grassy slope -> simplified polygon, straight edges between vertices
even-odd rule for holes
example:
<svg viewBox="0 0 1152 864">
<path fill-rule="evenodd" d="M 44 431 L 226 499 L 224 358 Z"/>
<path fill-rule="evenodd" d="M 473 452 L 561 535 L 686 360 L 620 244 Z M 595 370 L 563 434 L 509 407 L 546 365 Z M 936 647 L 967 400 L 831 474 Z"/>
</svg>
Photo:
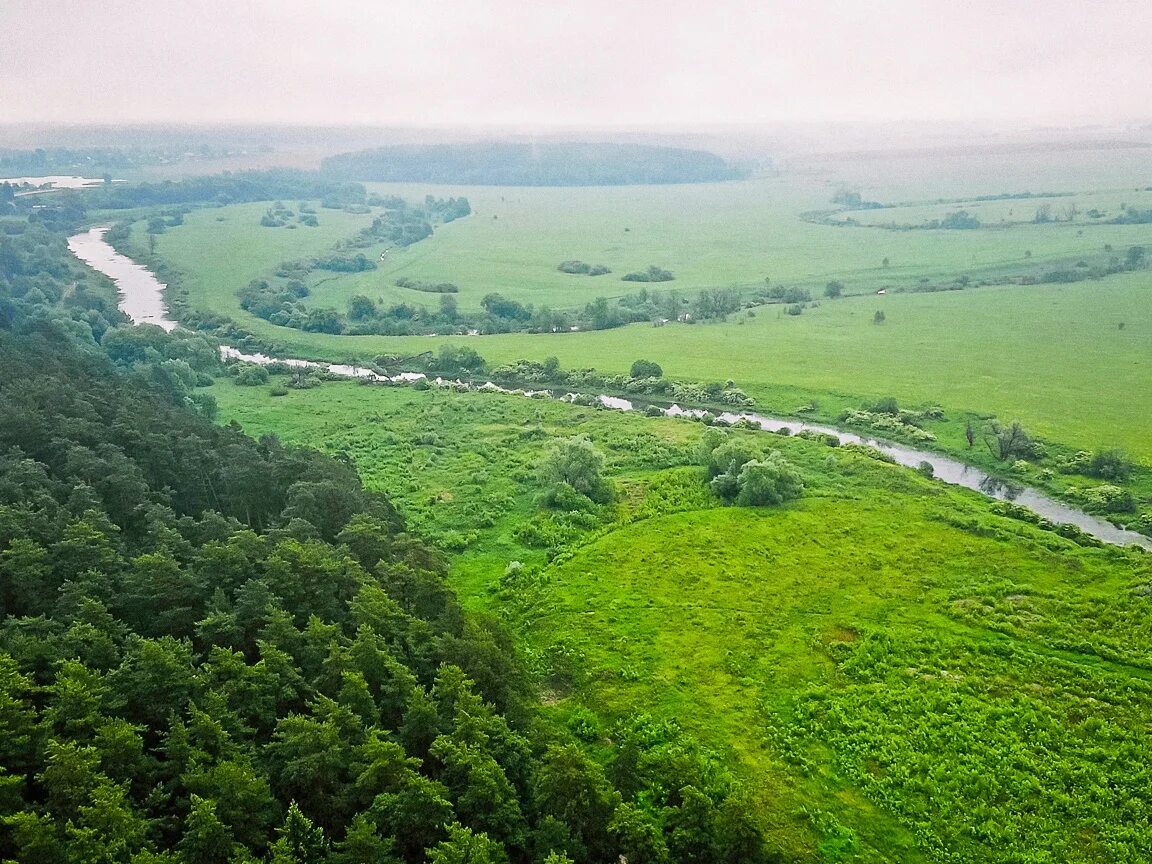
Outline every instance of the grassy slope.
<svg viewBox="0 0 1152 864">
<path fill-rule="evenodd" d="M 775 839 L 789 850 L 819 848 L 823 860 L 1008 860 L 1026 850 L 1058 860 L 1101 861 L 1147 852 L 1126 808 L 1146 806 L 1145 772 L 1131 759 L 1143 749 L 1152 673 L 1147 617 L 1132 608 L 1131 586 L 1152 579 L 1148 562 L 1107 551 L 1085 550 L 988 514 L 982 499 L 857 456 L 796 439 L 756 438 L 780 449 L 806 473 L 810 496 L 787 508 L 758 511 L 714 507 L 692 468 L 659 469 L 683 463 L 700 427 L 510 397 L 442 394 L 338 384 L 273 399 L 265 391 L 222 382 L 215 387 L 223 421 L 238 418 L 250 433 L 278 432 L 283 438 L 350 454 L 371 486 L 388 489 L 419 530 L 468 543 L 454 563 L 454 580 L 469 603 L 510 612 L 535 657 L 561 642 L 580 657 L 580 674 L 557 692 L 557 712 L 583 703 L 607 718 L 640 710 L 676 718 L 739 761 L 758 781 Z M 605 451 L 624 500 L 610 529 L 548 566 L 541 550 L 522 547 L 513 531 L 537 517 L 531 467 L 549 436 L 587 433 Z M 524 586 L 500 586 L 506 562 L 520 559 L 542 576 Z M 991 776 L 1002 787 L 994 795 L 984 788 Z M 979 525 L 981 536 L 953 525 Z"/>
</svg>

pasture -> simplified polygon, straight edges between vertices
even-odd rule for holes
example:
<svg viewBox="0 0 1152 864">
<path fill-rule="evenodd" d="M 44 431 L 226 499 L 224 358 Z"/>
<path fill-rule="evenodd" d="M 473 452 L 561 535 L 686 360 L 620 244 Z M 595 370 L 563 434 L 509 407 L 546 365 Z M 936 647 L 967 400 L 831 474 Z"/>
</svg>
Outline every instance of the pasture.
<svg viewBox="0 0 1152 864">
<path fill-rule="evenodd" d="M 733 379 L 767 411 L 791 413 L 815 397 L 822 416 L 834 417 L 842 409 L 890 395 L 909 405 L 941 404 L 952 417 L 970 411 L 1021 420 L 1031 431 L 1051 441 L 1078 448 L 1122 447 L 1144 462 L 1152 461 L 1152 440 L 1146 428 L 1152 408 L 1152 274 L 1140 273 L 1075 284 L 983 288 L 931 294 L 897 294 L 826 301 L 796 317 L 785 315 L 781 306 L 761 307 L 753 317 L 734 317 L 723 323 L 654 327 L 640 324 L 614 330 L 558 335 L 513 334 L 481 337 L 354 337 L 304 333 L 263 323 L 252 329 L 272 340 L 288 355 L 326 359 L 371 358 L 381 353 L 418 353 L 448 343 L 469 345 L 493 363 L 556 356 L 566 368 L 591 366 L 622 375 L 639 356 L 659 362 L 670 377 L 701 381 Z M 883 309 L 887 320 L 881 326 L 873 323 L 874 312 Z M 959 445 L 962 427 L 950 439 Z"/>
<path fill-rule="evenodd" d="M 790 317 L 776 304 L 734 314 L 722 322 L 558 334 L 463 337 L 334 336 L 279 327 L 240 310 L 235 292 L 251 279 L 269 275 L 282 260 L 318 254 L 357 231 L 370 217 L 319 209 L 320 228 L 261 228 L 262 204 L 200 210 L 157 239 L 157 252 L 179 271 L 191 306 L 227 314 L 283 354 L 334 360 L 417 353 L 451 341 L 463 341 L 491 362 L 556 357 L 567 367 L 589 366 L 621 374 L 640 356 L 660 362 L 669 376 L 700 381 L 733 379 L 767 410 L 789 413 L 815 399 L 821 417 L 889 394 L 909 404 L 941 404 L 952 416 L 968 412 L 1021 420 L 1034 434 L 1073 448 L 1122 447 L 1144 462 L 1152 461 L 1146 418 L 1152 415 L 1152 273 L 1146 270 L 1071 284 L 977 287 L 979 280 L 1068 268 L 1152 243 L 1152 225 L 1120 225 L 1084 215 L 1093 209 L 1113 217 L 1122 205 L 1149 207 L 1145 149 L 876 158 L 812 157 L 787 163 L 779 171 L 738 183 L 620 188 L 452 188 L 373 184 L 373 190 L 419 201 L 425 194 L 469 196 L 475 215 L 438 228 L 433 238 L 390 252 L 377 270 L 355 274 L 312 273 L 308 305 L 343 307 L 352 295 L 435 306 L 437 296 L 394 286 L 397 278 L 458 284 L 460 309 L 475 309 L 490 291 L 540 306 L 577 308 L 597 296 L 618 297 L 644 287 L 690 293 L 705 287 L 806 285 L 818 304 Z M 978 230 L 907 230 L 826 225 L 801 218 L 810 211 L 835 209 L 832 199 L 843 188 L 857 188 L 864 200 L 925 203 L 849 214 L 860 220 L 921 222 L 964 207 L 990 223 Z M 676 281 L 647 286 L 621 281 L 619 275 L 651 264 L 672 269 Z M 927 203 L 945 199 L 1020 192 L 1072 192 L 1062 197 L 951 204 Z M 1057 216 L 1074 203 L 1074 222 L 1000 224 L 999 219 L 1031 218 L 1044 202 Z M 572 258 L 611 266 L 613 273 L 596 277 L 559 273 L 557 263 Z M 824 284 L 842 280 L 846 296 L 834 302 L 821 298 Z M 921 294 L 966 275 L 969 288 Z M 877 310 L 886 313 L 884 325 L 872 324 Z"/>
<path fill-rule="evenodd" d="M 778 449 L 805 474 L 806 496 L 771 510 L 717 506 L 692 462 L 699 425 L 490 394 L 455 394 L 333 383 L 279 397 L 224 379 L 214 386 L 222 423 L 236 418 L 250 434 L 271 433 L 351 458 L 370 487 L 387 490 L 415 529 L 454 551 L 452 580 L 470 607 L 497 612 L 513 627 L 557 717 L 570 719 L 593 748 L 617 718 L 642 711 L 683 724 L 755 781 L 774 844 L 809 861 L 1015 861 L 1025 853 L 1062 861 L 1132 860 L 1152 853 L 1146 844 L 1147 771 L 1141 741 L 1152 689 L 1146 616 L 1132 607 L 1135 589 L 1152 579 L 1146 554 L 1086 549 L 992 513 L 984 499 L 851 452 L 808 441 L 742 432 L 763 447 Z M 604 452 L 619 499 L 583 529 L 557 533 L 564 520 L 540 507 L 534 466 L 549 440 L 584 433 Z M 551 529 L 548 551 L 536 541 Z"/>
</svg>

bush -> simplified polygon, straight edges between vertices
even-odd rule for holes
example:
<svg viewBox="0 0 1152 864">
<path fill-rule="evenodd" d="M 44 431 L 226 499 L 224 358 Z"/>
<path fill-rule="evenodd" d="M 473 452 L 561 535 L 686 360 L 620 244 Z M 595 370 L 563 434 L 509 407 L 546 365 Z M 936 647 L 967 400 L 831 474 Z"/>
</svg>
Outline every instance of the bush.
<svg viewBox="0 0 1152 864">
<path fill-rule="evenodd" d="M 631 367 L 630 374 L 632 378 L 659 378 L 663 376 L 663 371 L 661 366 L 657 363 L 641 359 L 634 362 Z"/>
<path fill-rule="evenodd" d="M 901 413 L 897 401 L 894 397 L 884 397 L 876 402 L 874 405 L 866 409 L 874 413 L 879 413 L 897 416 Z"/>
<path fill-rule="evenodd" d="M 1131 465 L 1126 459 L 1122 451 L 1116 450 L 1098 451 L 1087 464 L 1085 472 L 1090 476 L 1102 479 L 1113 480 L 1126 480 L 1131 472 Z"/>
<path fill-rule="evenodd" d="M 269 377 L 268 370 L 258 364 L 238 364 L 238 369 L 236 373 L 236 380 L 238 384 L 245 386 L 258 386 L 268 383 Z"/>
<path fill-rule="evenodd" d="M 1135 512 L 1135 502 L 1131 493 L 1127 490 L 1111 484 L 1105 484 L 1084 489 L 1072 489 L 1067 492 L 1069 496 L 1082 502 L 1090 508 L 1112 513 Z"/>
<path fill-rule="evenodd" d="M 834 280 L 827 283 L 824 293 L 825 296 L 831 299 L 839 298 L 843 292 L 843 283 Z"/>
<path fill-rule="evenodd" d="M 633 272 L 626 274 L 622 277 L 622 281 L 639 282 L 660 282 L 671 281 L 675 278 L 672 272 L 654 265 L 650 265 L 646 271 L 638 272 Z"/>
<path fill-rule="evenodd" d="M 1002 461 L 1039 458 L 1043 453 L 1043 448 L 1032 441 L 1019 422 L 1015 421 L 1007 426 L 1001 426 L 997 421 L 992 421 L 985 434 L 985 441 L 991 453 Z"/>
<path fill-rule="evenodd" d="M 567 498 L 565 486 L 596 503 L 605 503 L 613 499 L 612 485 L 601 476 L 605 461 L 603 455 L 586 436 L 579 435 L 554 442 L 540 462 L 537 473 L 539 481 L 545 486 L 547 495 L 556 500 Z"/>
<path fill-rule="evenodd" d="M 774 505 L 798 498 L 803 494 L 804 488 L 802 477 L 798 471 L 786 461 L 778 451 L 774 451 L 765 461 L 753 460 L 745 463 L 739 474 L 737 481 L 738 491 L 736 498 L 737 503 L 743 506 L 755 506 Z"/>
</svg>

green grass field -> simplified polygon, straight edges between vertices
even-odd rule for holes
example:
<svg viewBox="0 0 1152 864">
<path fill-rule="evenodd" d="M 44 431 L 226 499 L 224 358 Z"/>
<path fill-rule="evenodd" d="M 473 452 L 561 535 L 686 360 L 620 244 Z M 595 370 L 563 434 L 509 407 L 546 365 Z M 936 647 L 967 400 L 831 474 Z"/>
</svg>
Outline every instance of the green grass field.
<svg viewBox="0 0 1152 864">
<path fill-rule="evenodd" d="M 371 222 L 372 215 L 351 215 L 340 210 L 317 208 L 318 227 L 266 228 L 260 225 L 260 219 L 269 208 L 269 203 L 252 203 L 193 211 L 186 216 L 184 224 L 156 236 L 156 252 L 180 270 L 183 286 L 192 307 L 245 315 L 238 307 L 236 292 L 254 279 L 268 276 L 281 263 L 327 252 L 336 243 L 350 237 Z M 133 243 L 140 249 L 148 249 L 147 219 L 133 223 Z M 285 202 L 295 209 L 297 202 Z"/>
<path fill-rule="evenodd" d="M 677 280 L 657 287 L 691 291 L 702 287 L 778 283 L 810 285 L 817 297 L 828 279 L 844 280 L 849 296 L 790 317 L 773 305 L 715 324 L 630 327 L 589 333 L 460 337 L 491 362 L 557 356 L 566 367 L 587 366 L 622 374 L 638 356 L 656 360 L 671 377 L 700 381 L 733 379 L 767 410 L 790 412 L 815 397 L 828 419 L 845 407 L 889 395 L 911 404 L 940 404 L 953 414 L 974 412 L 1021 420 L 1035 434 L 1073 448 L 1121 447 L 1148 464 L 1152 459 L 1145 418 L 1152 415 L 1152 271 L 1069 285 L 987 287 L 935 293 L 898 293 L 920 283 L 1073 266 L 1081 256 L 1093 259 L 1143 243 L 1152 246 L 1152 225 L 1084 224 L 1084 213 L 1094 206 L 1113 215 L 1121 204 L 1149 206 L 1140 150 L 959 159 L 809 160 L 775 176 L 715 185 L 584 189 L 373 186 L 415 200 L 430 194 L 467 194 L 475 215 L 439 228 L 433 238 L 391 253 L 378 270 L 360 274 L 314 274 L 310 304 L 343 306 L 352 294 L 435 305 L 436 296 L 393 286 L 397 277 L 458 283 L 461 308 L 474 308 L 492 290 L 539 305 L 578 306 L 598 295 L 618 296 L 640 287 L 617 279 L 621 273 L 656 263 L 676 271 Z M 269 229 L 258 226 L 264 204 L 200 210 L 157 239 L 157 252 L 180 272 L 190 305 L 225 313 L 285 354 L 321 359 L 369 359 L 381 353 L 418 353 L 451 341 L 448 337 L 331 336 L 278 327 L 240 310 L 235 292 L 253 278 L 267 275 L 283 260 L 317 254 L 361 227 L 368 218 L 319 209 L 320 229 Z M 1072 202 L 1080 208 L 1077 222 L 973 230 L 902 231 L 817 225 L 799 218 L 805 210 L 830 208 L 834 192 L 855 180 L 865 199 L 911 201 L 1024 191 L 1078 192 L 1073 197 L 1049 199 L 1057 216 Z M 858 213 L 861 219 L 908 221 L 937 218 L 962 205 L 929 205 Z M 1034 214 L 1037 200 L 971 204 L 988 220 Z M 555 264 L 569 257 L 610 265 L 614 273 L 594 278 L 558 273 Z M 871 322 L 878 309 L 888 318 L 882 327 Z"/>
<path fill-rule="evenodd" d="M 755 317 L 714 324 L 656 328 L 646 325 L 563 336 L 519 334 L 483 337 L 352 337 L 309 334 L 261 323 L 252 329 L 274 340 L 287 355 L 327 359 L 370 358 L 379 353 L 419 353 L 453 341 L 473 347 L 492 363 L 557 356 L 567 368 L 590 366 L 612 373 L 625 373 L 639 356 L 659 362 L 670 377 L 701 381 L 733 379 L 766 409 L 789 413 L 815 396 L 828 416 L 862 401 L 891 395 L 908 404 L 940 404 L 952 413 L 987 412 L 1021 420 L 1034 433 L 1075 448 L 1120 446 L 1145 463 L 1152 462 L 1152 439 L 1146 427 L 1152 408 L 1152 274 L 1141 273 L 1074 285 L 988 288 L 933 294 L 907 294 L 830 301 L 797 317 L 781 315 L 780 306 L 758 309 Z M 877 308 L 886 312 L 884 325 L 871 323 Z"/>
<path fill-rule="evenodd" d="M 760 286 L 766 277 L 777 283 L 806 285 L 818 294 L 829 279 L 843 280 L 849 293 L 915 285 L 922 279 L 942 280 L 965 274 L 974 279 L 1030 270 L 1035 262 L 1100 254 L 1107 243 L 1119 250 L 1152 239 L 1150 226 L 1090 224 L 1015 225 L 1005 229 L 900 232 L 864 229 L 839 229 L 800 220 L 803 211 L 831 208 L 831 184 L 787 176 L 732 183 L 666 187 L 572 188 L 415 187 L 374 184 L 376 190 L 418 201 L 425 193 L 469 196 L 475 215 L 439 228 L 434 238 L 391 252 L 376 271 L 317 277 L 307 304 L 343 309 L 351 295 L 362 294 L 386 302 L 435 303 L 435 297 L 393 285 L 397 278 L 457 283 L 461 309 L 477 309 L 484 295 L 495 291 L 536 306 L 572 309 L 598 296 L 617 298 L 640 287 L 619 277 L 654 263 L 672 270 L 677 280 L 650 287 L 691 292 L 707 287 Z M 203 276 L 201 285 L 190 285 L 192 303 L 225 312 L 236 308 L 233 292 L 293 254 L 303 257 L 317 252 L 366 223 L 366 218 L 320 209 L 320 229 L 272 229 L 259 226 L 263 205 L 241 205 L 189 214 L 184 225 L 158 238 L 157 251 L 179 270 Z M 939 217 L 960 205 L 855 212 L 856 219 L 917 222 Z M 1119 193 L 1051 199 L 1056 213 L 1073 201 L 1083 210 L 1102 205 L 1115 215 Z M 571 258 L 609 265 L 613 272 L 596 278 L 559 273 L 556 265 Z M 1006 208 L 1034 212 L 1036 201 L 962 205 L 974 212 L 986 208 L 993 218 Z M 1132 193 L 1129 204 L 1152 198 L 1152 193 Z M 365 251 L 375 259 L 384 246 Z"/>
<path fill-rule="evenodd" d="M 909 471 L 809 441 L 757 434 L 752 440 L 779 450 L 805 474 L 806 498 L 778 509 L 719 508 L 690 461 L 700 426 L 518 398 L 331 383 L 279 397 L 221 379 L 214 388 L 222 423 L 237 418 L 250 434 L 272 433 L 352 458 L 370 487 L 388 490 L 415 529 L 454 550 L 453 581 L 467 604 L 501 613 L 517 632 L 559 718 L 591 709 L 606 731 L 614 718 L 643 711 L 680 721 L 755 781 L 774 843 L 810 861 L 1116 861 L 1148 858 L 1147 713 L 1152 707 L 1152 634 L 1140 587 L 1152 580 L 1152 560 L 1135 552 L 1086 549 L 992 514 L 982 496 L 936 484 Z M 564 523 L 538 507 L 534 464 L 550 439 L 586 433 L 604 453 L 620 502 L 599 515 L 597 525 L 561 536 L 547 551 L 528 539 Z M 524 562 L 523 577 L 505 573 L 512 560 Z"/>
</svg>

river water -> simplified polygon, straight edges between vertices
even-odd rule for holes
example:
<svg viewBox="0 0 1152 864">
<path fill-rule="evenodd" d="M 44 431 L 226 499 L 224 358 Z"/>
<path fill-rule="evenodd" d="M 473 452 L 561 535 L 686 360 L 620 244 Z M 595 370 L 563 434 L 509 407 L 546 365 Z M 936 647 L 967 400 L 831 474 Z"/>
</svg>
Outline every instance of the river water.
<svg viewBox="0 0 1152 864">
<path fill-rule="evenodd" d="M 20 187 L 29 187 L 16 192 L 17 197 L 42 194 L 61 189 L 82 189 L 103 185 L 104 180 L 95 178 L 88 178 L 71 175 L 48 175 L 50 176 L 0 178 L 0 184 L 7 183 Z M 112 181 L 118 183 L 124 181 Z"/>
<path fill-rule="evenodd" d="M 171 332 L 178 324 L 169 318 L 162 294 L 164 286 L 145 267 L 118 253 L 103 238 L 109 226 L 99 226 L 69 238 L 68 245 L 73 254 L 95 269 L 110 277 L 116 285 L 119 295 L 119 307 L 135 324 L 153 324 Z"/>
<path fill-rule="evenodd" d="M 1152 550 L 1152 539 L 1133 531 L 1119 528 L 1105 520 L 1079 510 L 1034 489 L 1006 483 L 977 468 L 935 452 L 917 449 L 834 427 L 752 413 L 723 413 L 717 419 L 730 423 L 743 420 L 770 432 L 785 429 L 794 434 L 807 431 L 836 436 L 843 443 L 857 443 L 874 447 L 894 459 L 898 464 L 912 468 L 928 462 L 938 480 L 973 490 L 995 499 L 1008 501 L 1023 507 L 1054 523 L 1067 523 L 1104 542 L 1118 546 L 1135 545 Z M 115 251 L 103 238 L 108 227 L 96 227 L 70 238 L 69 247 L 76 256 L 114 281 L 119 292 L 121 309 L 136 324 L 154 324 L 170 331 L 178 324 L 169 318 L 163 300 L 163 286 L 148 269 Z M 244 353 L 224 345 L 220 351 L 224 357 L 265 365 L 278 362 L 297 367 L 323 369 L 333 374 L 382 382 L 405 383 L 425 379 L 424 374 L 402 372 L 392 377 L 360 367 Z M 633 403 L 626 399 L 604 395 L 597 397 L 605 408 L 624 411 L 633 410 Z M 511 392 L 489 382 L 479 387 L 436 379 L 435 385 L 501 392 Z M 698 416 L 703 412 L 674 405 L 661 410 L 670 417 Z M 552 395 L 546 391 L 536 391 L 533 396 Z"/>
</svg>

